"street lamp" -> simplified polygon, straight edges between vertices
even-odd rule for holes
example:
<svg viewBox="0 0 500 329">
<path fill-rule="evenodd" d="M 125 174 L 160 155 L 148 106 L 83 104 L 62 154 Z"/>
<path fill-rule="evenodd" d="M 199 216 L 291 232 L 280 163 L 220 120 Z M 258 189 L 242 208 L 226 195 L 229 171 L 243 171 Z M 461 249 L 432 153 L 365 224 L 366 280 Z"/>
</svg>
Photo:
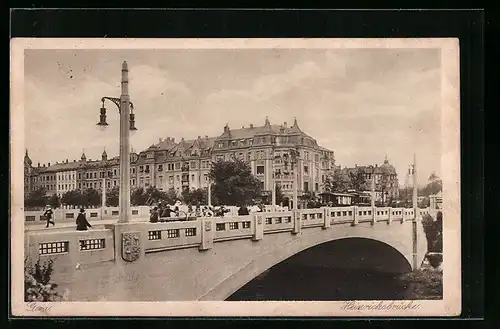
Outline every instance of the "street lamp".
<svg viewBox="0 0 500 329">
<path fill-rule="evenodd" d="M 100 128 L 104 128 L 108 126 L 106 119 L 106 110 L 104 103 L 107 99 L 116 105 L 120 115 L 120 152 L 119 156 L 120 164 L 119 204 L 120 216 L 119 223 L 129 223 L 131 214 L 130 207 L 130 131 L 138 130 L 135 126 L 135 116 L 133 112 L 134 107 L 132 102 L 130 102 L 130 97 L 128 93 L 128 67 L 127 62 L 123 62 L 122 67 L 121 94 L 120 98 L 110 97 L 101 97 L 102 105 L 100 109 L 100 119 L 97 124 Z"/>
</svg>

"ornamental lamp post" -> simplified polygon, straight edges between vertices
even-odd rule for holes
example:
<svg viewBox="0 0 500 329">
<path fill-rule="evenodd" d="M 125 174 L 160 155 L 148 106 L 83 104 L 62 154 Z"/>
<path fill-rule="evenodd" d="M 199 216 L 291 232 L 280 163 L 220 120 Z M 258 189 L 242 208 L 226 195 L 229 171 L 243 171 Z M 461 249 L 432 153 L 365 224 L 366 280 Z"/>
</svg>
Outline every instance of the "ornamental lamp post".
<svg viewBox="0 0 500 329">
<path fill-rule="evenodd" d="M 106 121 L 106 109 L 104 105 L 106 100 L 113 102 L 117 106 L 120 116 L 120 152 L 119 156 L 120 166 L 119 203 L 119 211 L 120 217 L 118 223 L 129 223 L 131 215 L 130 198 L 130 131 L 136 131 L 135 122 L 134 107 L 132 102 L 130 102 L 130 97 L 128 91 L 128 66 L 125 60 L 122 65 L 121 94 L 120 98 L 110 97 L 101 97 L 102 105 L 100 109 L 100 120 L 97 124 L 101 129 L 105 128 L 109 125 Z"/>
</svg>

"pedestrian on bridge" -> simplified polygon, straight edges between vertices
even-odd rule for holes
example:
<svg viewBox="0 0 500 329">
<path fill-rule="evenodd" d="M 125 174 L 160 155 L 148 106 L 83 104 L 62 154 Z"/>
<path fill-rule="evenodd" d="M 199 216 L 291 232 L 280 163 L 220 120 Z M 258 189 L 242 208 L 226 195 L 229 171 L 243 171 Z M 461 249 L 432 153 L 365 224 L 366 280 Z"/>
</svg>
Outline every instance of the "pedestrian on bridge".
<svg viewBox="0 0 500 329">
<path fill-rule="evenodd" d="M 55 223 L 53 219 L 52 218 L 54 214 L 52 209 L 50 205 L 47 205 L 46 208 L 47 208 L 43 215 L 46 219 L 47 220 L 46 227 L 47 229 L 49 226 L 49 224 L 53 224 L 51 225 L 55 226 Z"/>
<path fill-rule="evenodd" d="M 82 231 L 87 230 L 87 227 L 92 227 L 90 223 L 87 221 L 84 208 L 81 208 L 80 211 L 79 215 L 77 216 L 76 223 L 77 227 L 75 228 L 79 231 Z"/>
</svg>

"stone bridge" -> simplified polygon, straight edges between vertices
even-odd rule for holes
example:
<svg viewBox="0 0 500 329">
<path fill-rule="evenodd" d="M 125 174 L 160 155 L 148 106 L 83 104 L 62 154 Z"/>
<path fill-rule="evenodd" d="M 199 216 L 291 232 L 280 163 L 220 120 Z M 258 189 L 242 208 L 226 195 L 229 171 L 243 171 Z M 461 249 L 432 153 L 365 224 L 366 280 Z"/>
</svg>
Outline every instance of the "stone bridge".
<svg viewBox="0 0 500 329">
<path fill-rule="evenodd" d="M 71 301 L 157 301 L 224 300 L 254 278 L 271 267 L 304 250 L 333 240 L 360 238 L 374 240 L 398 251 L 408 263 L 408 268 L 419 269 L 427 250 L 427 244 L 420 218 L 427 210 L 420 209 L 415 217 L 414 209 L 355 207 L 329 207 L 283 212 L 266 212 L 244 216 L 220 218 L 202 218 L 192 221 L 157 223 L 135 223 L 106 225 L 106 229 L 97 229 L 86 231 L 56 231 L 30 232 L 26 234 L 25 243 L 26 256 L 30 261 L 54 259 L 54 269 L 53 280 Z"/>
</svg>

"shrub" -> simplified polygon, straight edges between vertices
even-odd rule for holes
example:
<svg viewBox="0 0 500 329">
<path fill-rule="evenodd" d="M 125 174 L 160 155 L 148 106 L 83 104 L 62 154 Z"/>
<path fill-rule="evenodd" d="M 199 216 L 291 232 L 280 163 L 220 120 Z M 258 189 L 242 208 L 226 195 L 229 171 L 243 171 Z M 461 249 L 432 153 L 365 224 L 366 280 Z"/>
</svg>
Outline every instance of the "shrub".
<svg viewBox="0 0 500 329">
<path fill-rule="evenodd" d="M 42 266 L 39 259 L 32 267 L 25 259 L 25 271 L 24 275 L 25 295 L 25 301 L 27 302 L 34 301 L 47 302 L 62 301 L 62 296 L 56 291 L 57 285 L 50 282 L 53 269 L 53 259 L 46 261 Z"/>
</svg>

